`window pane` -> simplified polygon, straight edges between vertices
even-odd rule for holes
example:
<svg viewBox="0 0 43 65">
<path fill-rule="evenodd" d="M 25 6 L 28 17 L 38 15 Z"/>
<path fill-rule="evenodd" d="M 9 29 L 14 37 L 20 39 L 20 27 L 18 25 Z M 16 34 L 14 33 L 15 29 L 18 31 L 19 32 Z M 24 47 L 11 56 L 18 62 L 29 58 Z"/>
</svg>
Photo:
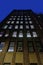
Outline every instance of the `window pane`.
<svg viewBox="0 0 43 65">
<path fill-rule="evenodd" d="M 27 18 L 24 19 L 27 20 Z"/>
<path fill-rule="evenodd" d="M 10 63 L 4 63 L 4 65 L 10 65 Z"/>
<path fill-rule="evenodd" d="M 41 46 L 40 42 L 36 42 L 36 46 L 40 47 Z"/>
<path fill-rule="evenodd" d="M 18 29 L 18 25 L 15 25 L 15 29 Z"/>
<path fill-rule="evenodd" d="M 9 18 L 9 20 L 12 20 L 12 18 Z"/>
<path fill-rule="evenodd" d="M 20 18 L 17 18 L 17 20 L 20 20 Z"/>
<path fill-rule="evenodd" d="M 28 24 L 28 21 L 26 21 L 25 24 Z"/>
<path fill-rule="evenodd" d="M 28 45 L 29 52 L 34 52 L 33 43 L 34 42 L 30 41 L 29 40 Z"/>
<path fill-rule="evenodd" d="M 2 48 L 4 47 L 5 43 L 6 42 L 1 42 L 0 45 L 0 52 L 2 52 Z"/>
<path fill-rule="evenodd" d="M 30 24 L 32 24 L 32 21 L 29 21 Z"/>
<path fill-rule="evenodd" d="M 3 35 L 3 32 L 0 32 L 0 37 L 4 36 Z"/>
<path fill-rule="evenodd" d="M 22 51 L 23 48 L 22 43 L 22 42 L 18 42 L 17 49 L 17 51 Z"/>
<path fill-rule="evenodd" d="M 30 63 L 30 65 L 37 65 L 37 63 Z"/>
<path fill-rule="evenodd" d="M 20 29 L 23 29 L 23 25 L 20 25 Z"/>
<path fill-rule="evenodd" d="M 11 21 L 11 24 L 14 24 L 14 21 Z"/>
<path fill-rule="evenodd" d="M 29 52 L 34 52 L 34 51 L 33 47 L 29 47 Z"/>
<path fill-rule="evenodd" d="M 31 47 L 33 46 L 32 42 L 28 42 L 28 46 L 32 46 Z"/>
<path fill-rule="evenodd" d="M 23 17 L 22 15 L 21 17 Z"/>
<path fill-rule="evenodd" d="M 29 15 L 28 17 L 30 17 Z"/>
<path fill-rule="evenodd" d="M 19 21 L 16 21 L 16 24 L 19 24 Z"/>
<path fill-rule="evenodd" d="M 10 21 L 7 21 L 7 24 L 10 24 Z"/>
<path fill-rule="evenodd" d="M 30 25 L 31 29 L 34 29 L 34 26 L 32 25 Z"/>
<path fill-rule="evenodd" d="M 14 50 L 14 42 L 10 42 L 10 46 L 9 47 L 8 52 L 13 52 Z"/>
<path fill-rule="evenodd" d="M 8 25 L 6 25 L 2 28 L 7 29 Z"/>
<path fill-rule="evenodd" d="M 9 29 L 12 29 L 12 25 L 11 26 L 10 24 Z"/>
<path fill-rule="evenodd" d="M 20 24 L 23 24 L 23 21 L 20 21 Z"/>
<path fill-rule="evenodd" d="M 24 65 L 21 63 L 17 63 L 14 65 Z"/>
<path fill-rule="evenodd" d="M 13 32 L 12 38 L 13 37 L 17 37 L 17 32 Z"/>
<path fill-rule="evenodd" d="M 18 18 L 20 17 L 19 15 Z"/>
<path fill-rule="evenodd" d="M 8 52 L 13 52 L 14 51 L 14 47 L 9 47 Z"/>
<path fill-rule="evenodd" d="M 31 37 L 31 35 L 29 31 L 27 33 L 27 37 Z"/>
<path fill-rule="evenodd" d="M 33 33 L 33 37 L 38 37 L 36 32 L 31 32 Z"/>
<path fill-rule="evenodd" d="M 13 18 L 14 21 L 16 18 Z"/>
<path fill-rule="evenodd" d="M 16 18 L 18 16 L 13 16 Z"/>
<path fill-rule="evenodd" d="M 23 18 L 19 19 L 22 20 L 23 20 Z"/>
<path fill-rule="evenodd" d="M 18 46 L 21 47 L 22 46 L 22 42 L 18 42 Z"/>
<path fill-rule="evenodd" d="M 31 18 L 28 18 L 28 20 L 31 20 Z"/>
<path fill-rule="evenodd" d="M 5 37 L 8 37 L 9 35 L 10 34 L 5 34 Z"/>
<path fill-rule="evenodd" d="M 21 30 L 19 33 L 19 37 L 23 37 L 23 34 Z"/>
<path fill-rule="evenodd" d="M 26 25 L 26 29 L 29 29 L 29 25 Z"/>
<path fill-rule="evenodd" d="M 14 46 L 14 42 L 10 42 L 10 45 L 11 47 Z"/>
</svg>

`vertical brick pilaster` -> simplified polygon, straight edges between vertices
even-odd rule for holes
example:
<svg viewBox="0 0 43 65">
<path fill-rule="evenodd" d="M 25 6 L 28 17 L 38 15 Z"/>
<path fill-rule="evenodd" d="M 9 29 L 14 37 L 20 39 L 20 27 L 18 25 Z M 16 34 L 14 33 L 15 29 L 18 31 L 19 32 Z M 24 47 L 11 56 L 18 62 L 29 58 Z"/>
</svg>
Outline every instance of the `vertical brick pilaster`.
<svg viewBox="0 0 43 65">
<path fill-rule="evenodd" d="M 24 59 L 24 64 L 22 65 L 30 65 L 29 62 L 29 56 L 27 44 L 27 40 L 25 38 L 24 40 L 24 53 L 23 51 Z"/>
</svg>

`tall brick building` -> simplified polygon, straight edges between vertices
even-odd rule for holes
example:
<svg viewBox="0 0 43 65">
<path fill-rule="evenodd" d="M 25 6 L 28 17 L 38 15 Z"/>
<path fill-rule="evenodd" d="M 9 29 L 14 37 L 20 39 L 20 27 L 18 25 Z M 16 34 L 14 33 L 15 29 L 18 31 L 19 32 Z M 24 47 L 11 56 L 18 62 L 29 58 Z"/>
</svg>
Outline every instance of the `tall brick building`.
<svg viewBox="0 0 43 65">
<path fill-rule="evenodd" d="M 40 14 L 40 15 L 34 13 L 33 11 L 29 10 L 13 10 L 0 24 L 0 65 L 43 65 L 43 15 Z"/>
</svg>

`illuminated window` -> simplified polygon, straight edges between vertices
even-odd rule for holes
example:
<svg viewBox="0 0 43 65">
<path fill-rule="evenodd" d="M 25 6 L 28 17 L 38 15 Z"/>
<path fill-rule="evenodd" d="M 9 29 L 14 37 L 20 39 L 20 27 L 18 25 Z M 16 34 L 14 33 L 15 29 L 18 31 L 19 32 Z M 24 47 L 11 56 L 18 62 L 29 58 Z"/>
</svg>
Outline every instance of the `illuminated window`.
<svg viewBox="0 0 43 65">
<path fill-rule="evenodd" d="M 7 21 L 7 24 L 10 24 L 10 21 Z"/>
<path fill-rule="evenodd" d="M 31 32 L 33 33 L 33 37 L 38 37 L 36 32 Z"/>
<path fill-rule="evenodd" d="M 30 17 L 29 15 L 28 17 Z"/>
<path fill-rule="evenodd" d="M 22 20 L 23 20 L 23 18 L 19 19 Z"/>
<path fill-rule="evenodd" d="M 11 25 L 7 28 L 12 29 L 12 25 Z"/>
<path fill-rule="evenodd" d="M 14 24 L 14 21 L 11 21 L 11 24 Z"/>
<path fill-rule="evenodd" d="M 21 17 L 23 17 L 22 15 Z"/>
<path fill-rule="evenodd" d="M 20 25 L 20 29 L 23 29 L 23 25 Z"/>
<path fill-rule="evenodd" d="M 23 16 L 26 17 L 28 16 Z"/>
<path fill-rule="evenodd" d="M 15 16 L 12 15 L 11 17 L 13 18 Z"/>
<path fill-rule="evenodd" d="M 16 18 L 13 18 L 14 21 Z"/>
<path fill-rule="evenodd" d="M 20 21 L 20 24 L 23 24 L 23 21 Z"/>
<path fill-rule="evenodd" d="M 28 21 L 26 21 L 25 24 L 28 24 Z"/>
<path fill-rule="evenodd" d="M 0 32 L 0 37 L 4 36 L 3 35 L 3 32 Z"/>
<path fill-rule="evenodd" d="M 12 20 L 12 18 L 9 18 L 9 20 Z"/>
<path fill-rule="evenodd" d="M 31 37 L 31 35 L 29 31 L 27 31 L 27 37 Z"/>
<path fill-rule="evenodd" d="M 16 17 L 18 16 L 13 16 Z"/>
<path fill-rule="evenodd" d="M 17 20 L 20 20 L 20 18 L 17 18 Z"/>
<path fill-rule="evenodd" d="M 26 25 L 26 29 L 29 29 L 29 25 Z"/>
<path fill-rule="evenodd" d="M 29 21 L 30 24 L 32 24 L 32 21 Z"/>
<path fill-rule="evenodd" d="M 31 20 L 31 18 L 28 18 L 28 20 Z"/>
<path fill-rule="evenodd" d="M 5 37 L 8 37 L 9 36 L 8 32 L 6 35 L 5 33 Z"/>
<path fill-rule="evenodd" d="M 19 21 L 16 21 L 16 24 L 19 24 Z"/>
<path fill-rule="evenodd" d="M 12 37 L 17 37 L 17 33 L 18 32 L 14 31 Z"/>
<path fill-rule="evenodd" d="M 23 34 L 21 30 L 19 33 L 19 37 L 23 37 Z"/>
<path fill-rule="evenodd" d="M 18 29 L 18 25 L 15 25 L 15 29 Z"/>
<path fill-rule="evenodd" d="M 0 52 L 2 52 L 2 50 L 5 44 L 5 42 L 0 42 Z"/>
<path fill-rule="evenodd" d="M 8 25 L 6 25 L 2 28 L 7 29 Z"/>
<path fill-rule="evenodd" d="M 8 52 L 13 52 L 14 50 L 14 42 L 10 42 L 10 43 L 9 47 Z"/>
<path fill-rule="evenodd" d="M 27 18 L 24 19 L 27 20 Z"/>
<path fill-rule="evenodd" d="M 19 15 L 18 18 L 20 17 Z"/>
<path fill-rule="evenodd" d="M 32 25 L 30 25 L 31 29 L 34 29 L 34 26 Z"/>
</svg>

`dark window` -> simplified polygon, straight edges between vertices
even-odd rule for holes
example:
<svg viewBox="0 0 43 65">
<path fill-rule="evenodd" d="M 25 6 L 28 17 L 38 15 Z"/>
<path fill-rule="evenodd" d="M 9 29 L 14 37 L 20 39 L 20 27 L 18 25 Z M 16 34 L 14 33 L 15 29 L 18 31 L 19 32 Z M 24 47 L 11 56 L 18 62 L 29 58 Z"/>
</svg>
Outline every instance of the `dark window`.
<svg viewBox="0 0 43 65">
<path fill-rule="evenodd" d="M 23 48 L 22 42 L 18 42 L 17 45 L 17 50 L 18 52 L 22 52 Z"/>
<path fill-rule="evenodd" d="M 22 65 L 22 63 L 16 63 L 16 65 Z"/>
<path fill-rule="evenodd" d="M 28 48 L 29 52 L 34 52 L 34 48 L 33 43 L 34 42 L 30 41 L 28 43 Z"/>
<path fill-rule="evenodd" d="M 10 63 L 4 63 L 4 65 L 10 65 Z"/>
<path fill-rule="evenodd" d="M 30 63 L 30 65 L 37 65 L 37 63 Z"/>
<path fill-rule="evenodd" d="M 36 43 L 36 47 L 38 51 L 39 52 L 43 52 L 43 46 L 41 42 L 39 41 L 37 42 Z"/>
</svg>

